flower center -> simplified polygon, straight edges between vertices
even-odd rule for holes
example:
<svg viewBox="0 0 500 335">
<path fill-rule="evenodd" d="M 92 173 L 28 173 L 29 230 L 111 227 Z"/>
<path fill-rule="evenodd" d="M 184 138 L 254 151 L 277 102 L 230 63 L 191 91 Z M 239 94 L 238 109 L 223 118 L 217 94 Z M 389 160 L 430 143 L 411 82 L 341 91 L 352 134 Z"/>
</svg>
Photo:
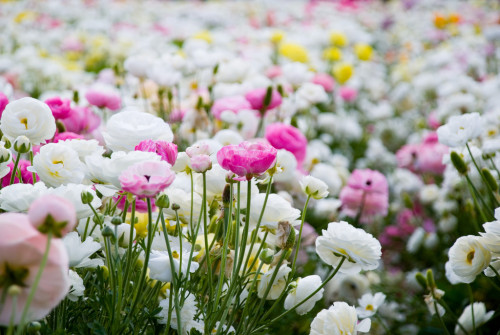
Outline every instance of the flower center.
<svg viewBox="0 0 500 335">
<path fill-rule="evenodd" d="M 144 175 L 144 176 L 149 183 L 151 176 L 149 175 Z"/>
<path fill-rule="evenodd" d="M 174 250 L 172 253 L 173 258 L 178 259 L 179 259 L 179 253 L 178 252 Z"/>
<path fill-rule="evenodd" d="M 372 182 L 371 180 L 367 180 L 365 184 L 368 186 L 371 186 Z"/>
<path fill-rule="evenodd" d="M 27 131 L 28 127 L 28 119 L 26 118 L 22 118 L 20 121 L 21 123 L 25 125 L 25 128 Z"/>
<path fill-rule="evenodd" d="M 374 306 L 372 304 L 368 304 L 365 309 L 369 311 L 373 311 L 374 310 Z"/>
<path fill-rule="evenodd" d="M 467 263 L 470 265 L 472 265 L 472 262 L 474 258 L 475 252 L 476 251 L 472 250 L 467 254 Z"/>
<path fill-rule="evenodd" d="M 29 269 L 24 267 L 19 267 L 10 265 L 9 263 L 5 262 L 2 269 L 0 266 L 0 288 L 7 288 L 13 285 L 17 285 L 23 287 L 25 287 L 24 281 L 26 280 L 29 274 Z"/>
</svg>

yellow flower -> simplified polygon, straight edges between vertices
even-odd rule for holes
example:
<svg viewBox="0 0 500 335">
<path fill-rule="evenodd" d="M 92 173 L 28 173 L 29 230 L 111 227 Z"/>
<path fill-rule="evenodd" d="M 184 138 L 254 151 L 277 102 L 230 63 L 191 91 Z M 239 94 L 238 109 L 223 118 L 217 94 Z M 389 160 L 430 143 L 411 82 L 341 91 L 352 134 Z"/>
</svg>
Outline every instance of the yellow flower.
<svg viewBox="0 0 500 335">
<path fill-rule="evenodd" d="M 205 254 L 205 243 L 204 234 L 202 233 L 198 235 L 196 240 L 195 243 L 196 246 L 200 247 L 200 249 L 197 254 L 193 259 L 197 261 L 203 258 Z M 210 233 L 207 235 L 208 245 L 210 246 L 216 234 Z"/>
<path fill-rule="evenodd" d="M 31 11 L 28 10 L 20 12 L 16 17 L 15 15 L 14 22 L 16 23 L 20 23 L 26 20 L 33 20 L 35 17 L 36 16 L 34 12 L 32 11 Z"/>
<path fill-rule="evenodd" d="M 284 43 L 280 45 L 279 49 L 279 53 L 283 56 L 293 61 L 300 62 L 304 63 L 308 61 L 308 54 L 306 49 L 305 48 L 298 44 L 292 43 Z"/>
<path fill-rule="evenodd" d="M 193 36 L 194 39 L 198 39 L 206 41 L 208 43 L 212 43 L 213 39 L 212 36 L 209 31 L 204 30 L 197 33 Z"/>
<path fill-rule="evenodd" d="M 340 63 L 335 65 L 333 69 L 333 75 L 337 81 L 341 84 L 343 84 L 349 80 L 353 74 L 354 70 L 352 65 L 349 63 L 343 62 L 345 63 Z"/>
<path fill-rule="evenodd" d="M 370 60 L 372 56 L 373 50 L 371 46 L 367 44 L 360 43 L 355 45 L 355 52 L 357 56 L 360 60 L 366 61 Z"/>
<path fill-rule="evenodd" d="M 345 34 L 342 33 L 337 31 L 335 31 L 330 34 L 330 40 L 331 44 L 332 44 L 339 47 L 343 47 L 347 45 L 348 44 L 348 40 Z"/>
<path fill-rule="evenodd" d="M 283 31 L 276 31 L 271 35 L 270 40 L 272 43 L 276 44 L 280 43 L 283 39 L 285 35 Z"/>
<path fill-rule="evenodd" d="M 442 15 L 438 13 L 437 12 L 434 16 L 434 24 L 436 28 L 440 29 L 444 29 L 448 22 L 447 18 Z"/>
<path fill-rule="evenodd" d="M 322 55 L 323 57 L 323 59 L 330 61 L 337 61 L 342 59 L 342 52 L 339 48 L 333 47 L 329 47 L 324 50 Z"/>
</svg>

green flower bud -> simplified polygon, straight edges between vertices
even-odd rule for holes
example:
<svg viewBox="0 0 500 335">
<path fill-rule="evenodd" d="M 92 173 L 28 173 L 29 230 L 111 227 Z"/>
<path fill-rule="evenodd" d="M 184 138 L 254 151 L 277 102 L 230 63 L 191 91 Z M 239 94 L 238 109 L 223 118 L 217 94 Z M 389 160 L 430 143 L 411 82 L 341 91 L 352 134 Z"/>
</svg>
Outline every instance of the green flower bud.
<svg viewBox="0 0 500 335">
<path fill-rule="evenodd" d="M 41 324 L 39 322 L 35 321 L 33 322 L 32 322 L 28 325 L 26 331 L 27 329 L 28 334 L 37 334 L 41 329 Z"/>
<path fill-rule="evenodd" d="M 5 136 L 2 136 L 1 139 L 2 142 L 4 142 L 4 146 L 6 149 L 10 149 L 12 145 L 10 140 Z"/>
<path fill-rule="evenodd" d="M 157 197 L 155 204 L 158 208 L 168 208 L 170 205 L 169 197 L 165 194 L 161 194 L 161 195 Z"/>
<path fill-rule="evenodd" d="M 228 184 L 226 184 L 225 188 L 224 188 L 222 196 L 222 200 L 224 205 L 224 207 L 229 207 L 231 202 L 231 192 L 230 185 Z"/>
<path fill-rule="evenodd" d="M 26 136 L 22 135 L 16 138 L 13 146 L 15 151 L 19 153 L 25 153 L 29 152 L 30 148 L 31 148 L 31 144 L 29 140 Z"/>
<path fill-rule="evenodd" d="M 94 198 L 92 193 L 88 191 L 83 191 L 81 194 L 81 200 L 83 204 L 89 204 L 93 201 L 93 197 Z"/>
<path fill-rule="evenodd" d="M 259 256 L 259 258 L 263 263 L 267 264 L 271 264 L 273 260 L 274 256 L 274 251 L 270 249 L 266 248 L 267 249 L 262 250 Z"/>
<path fill-rule="evenodd" d="M 423 289 L 427 289 L 427 281 L 423 275 L 422 273 L 418 272 L 417 274 L 416 272 L 415 278 L 420 285 L 421 285 Z"/>
<path fill-rule="evenodd" d="M 3 147 L 0 147 L 0 164 L 3 163 L 10 161 L 11 157 L 11 153 L 10 152 L 7 148 Z"/>
<path fill-rule="evenodd" d="M 457 170 L 459 173 L 464 175 L 467 174 L 468 168 L 466 164 L 462 158 L 457 152 L 453 151 L 452 151 L 450 155 L 451 160 L 454 166 Z"/>
<path fill-rule="evenodd" d="M 7 290 L 7 294 L 11 296 L 18 296 L 22 291 L 21 287 L 17 285 L 11 285 Z"/>
<path fill-rule="evenodd" d="M 430 288 L 430 289 L 434 289 L 436 286 L 434 279 L 433 273 L 431 269 L 428 269 L 426 274 L 427 276 L 427 283 Z"/>
<path fill-rule="evenodd" d="M 498 184 L 496 180 L 488 168 L 483 168 L 482 171 L 482 173 L 491 190 L 495 193 L 498 189 Z"/>
<path fill-rule="evenodd" d="M 110 237 L 114 236 L 114 233 L 112 228 L 108 226 L 105 226 L 101 231 L 103 237 Z"/>
<path fill-rule="evenodd" d="M 180 206 L 178 204 L 174 203 L 171 208 L 172 208 L 172 210 L 176 211 L 180 209 Z"/>
<path fill-rule="evenodd" d="M 111 221 L 111 225 L 112 224 L 117 226 L 123 223 L 121 217 L 119 216 L 114 216 Z"/>
</svg>

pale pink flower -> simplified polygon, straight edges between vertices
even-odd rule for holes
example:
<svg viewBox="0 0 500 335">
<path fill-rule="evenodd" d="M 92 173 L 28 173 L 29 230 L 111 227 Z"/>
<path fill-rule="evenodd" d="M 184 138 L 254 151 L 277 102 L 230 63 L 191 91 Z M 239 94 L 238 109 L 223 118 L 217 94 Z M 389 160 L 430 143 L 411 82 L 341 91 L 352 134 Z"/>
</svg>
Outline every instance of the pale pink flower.
<svg viewBox="0 0 500 335">
<path fill-rule="evenodd" d="M 228 145 L 219 150 L 217 154 L 217 159 L 221 167 L 232 172 L 240 177 L 244 177 L 249 180 L 256 175 L 260 175 L 269 169 L 275 162 L 277 154 L 277 150 L 270 145 L 264 142 L 251 142 L 245 141 L 237 145 Z"/>
<path fill-rule="evenodd" d="M 69 116 L 69 115 L 71 111 L 71 100 L 67 99 L 62 99 L 59 97 L 53 97 L 46 100 L 45 99 L 45 103 L 49 106 L 55 119 L 63 119 Z"/>
<path fill-rule="evenodd" d="M 228 97 L 217 99 L 214 103 L 211 109 L 212 113 L 216 119 L 221 120 L 221 114 L 226 111 L 230 111 L 237 115 L 240 110 L 248 110 L 252 109 L 252 105 L 242 96 L 234 96 L 232 97 Z"/>
<path fill-rule="evenodd" d="M 95 86 L 90 88 L 85 95 L 85 97 L 90 104 L 96 106 L 100 108 L 107 108 L 113 111 L 120 109 L 121 105 L 121 98 L 118 92 L 110 86 L 105 85 L 101 84 L 96 84 Z"/>
<path fill-rule="evenodd" d="M 89 133 L 97 129 L 101 122 L 101 119 L 90 108 L 84 107 L 76 107 L 71 109 L 71 111 L 67 117 L 61 120 L 65 127 L 67 131 L 80 134 L 84 134 Z"/>
<path fill-rule="evenodd" d="M 123 190 L 140 197 L 155 197 L 156 195 L 167 187 L 171 185 L 175 178 L 175 174 L 171 169 L 171 165 L 163 161 L 147 161 L 134 164 L 122 172 L 119 178 Z"/>
<path fill-rule="evenodd" d="M 155 141 L 153 140 L 143 140 L 135 147 L 135 151 L 154 152 L 160 156 L 162 160 L 168 163 L 173 166 L 177 158 L 178 152 L 177 145 L 173 143 L 160 140 Z"/>
<path fill-rule="evenodd" d="M 212 162 L 210 156 L 205 154 L 200 154 L 194 156 L 190 158 L 190 164 L 193 171 L 200 173 L 206 172 L 206 171 L 211 169 L 212 167 Z"/>
<path fill-rule="evenodd" d="M 282 70 L 280 66 L 276 65 L 277 66 L 273 66 L 267 69 L 266 74 L 267 77 L 271 79 L 278 77 L 282 74 Z"/>
<path fill-rule="evenodd" d="M 346 102 L 352 102 L 356 100 L 358 93 L 356 89 L 349 87 L 343 86 L 345 87 L 340 88 L 340 92 L 339 93 L 342 99 Z"/>
<path fill-rule="evenodd" d="M 328 92 L 332 92 L 334 88 L 335 84 L 333 77 L 325 73 L 318 73 L 313 77 L 312 81 L 314 84 L 321 85 L 327 93 Z"/>
<path fill-rule="evenodd" d="M 355 217 L 360 214 L 360 222 L 367 223 L 371 221 L 373 216 L 382 215 L 386 215 L 388 211 L 388 185 L 386 177 L 378 171 L 367 169 L 361 170 L 354 170 L 349 179 L 347 185 L 340 191 L 340 199 L 342 203 L 342 213 L 351 217 Z"/>
<path fill-rule="evenodd" d="M 299 166 L 300 166 L 306 157 L 307 141 L 306 137 L 300 132 L 300 130 L 290 125 L 285 124 L 281 123 L 273 123 L 266 127 L 265 137 L 274 148 L 279 149 L 284 149 L 292 153 L 295 157 Z"/>
<path fill-rule="evenodd" d="M 54 195 L 46 195 L 35 200 L 30 206 L 28 212 L 28 219 L 33 226 L 44 233 L 49 230 L 53 232 L 56 237 L 62 237 L 74 229 L 77 222 L 76 211 L 72 202 L 64 198 Z"/>
<path fill-rule="evenodd" d="M 11 281 L 0 287 L 0 296 L 5 297 L 5 301 L 0 312 L 0 325 L 8 325 L 14 311 L 14 323 L 18 324 L 37 273 L 47 244 L 47 237 L 36 230 L 30 223 L 26 214 L 12 213 L 0 214 L 0 263 L 2 267 L 0 278 Z M 61 239 L 52 239 L 47 262 L 42 274 L 33 299 L 28 310 L 28 321 L 40 320 L 46 316 L 66 295 L 69 289 L 69 262 L 67 252 Z M 12 285 L 17 285 L 20 289 L 15 309 L 13 312 L 13 300 L 10 294 L 3 295 L 5 290 Z"/>
<path fill-rule="evenodd" d="M 266 96 L 267 88 L 258 88 L 260 89 L 255 89 L 245 94 L 245 98 L 250 104 L 252 109 L 261 111 L 264 107 L 264 101 Z M 269 104 L 266 108 L 266 110 L 270 110 L 282 104 L 282 98 L 280 94 L 277 90 L 273 90 L 271 96 L 271 100 Z"/>
</svg>

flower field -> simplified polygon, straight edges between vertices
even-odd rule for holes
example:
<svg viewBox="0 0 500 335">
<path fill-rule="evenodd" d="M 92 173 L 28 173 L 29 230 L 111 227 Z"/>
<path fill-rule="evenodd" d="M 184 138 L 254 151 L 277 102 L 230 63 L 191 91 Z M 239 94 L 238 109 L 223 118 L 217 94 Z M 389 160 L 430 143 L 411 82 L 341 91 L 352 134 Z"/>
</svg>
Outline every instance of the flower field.
<svg viewBox="0 0 500 335">
<path fill-rule="evenodd" d="M 0 7 L 0 334 L 338 334 L 497 334 L 500 330 L 500 6 L 496 1 L 371 0 L 259 1 L 3 1 Z"/>
</svg>

